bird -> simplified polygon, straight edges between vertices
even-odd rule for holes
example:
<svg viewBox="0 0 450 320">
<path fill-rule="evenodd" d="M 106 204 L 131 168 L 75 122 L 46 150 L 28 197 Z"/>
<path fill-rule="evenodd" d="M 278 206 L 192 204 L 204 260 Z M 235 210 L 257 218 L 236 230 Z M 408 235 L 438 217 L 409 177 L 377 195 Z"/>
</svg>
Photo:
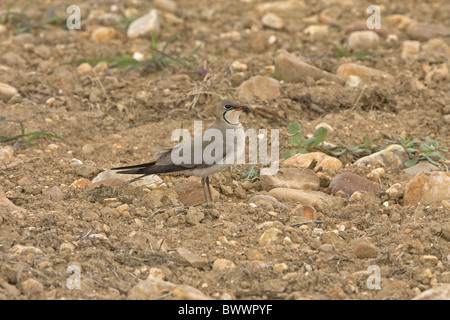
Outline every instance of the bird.
<svg viewBox="0 0 450 320">
<path fill-rule="evenodd" d="M 235 146 L 235 141 L 228 141 L 224 138 L 227 136 L 227 130 L 232 130 L 236 132 L 244 129 L 240 121 L 241 112 L 250 113 L 249 107 L 233 99 L 222 99 L 216 104 L 215 111 L 215 120 L 202 134 L 190 139 L 160 153 L 153 161 L 146 163 L 128 166 L 114 168 L 120 174 L 140 174 L 140 176 L 127 182 L 132 182 L 142 178 L 148 175 L 159 174 L 171 174 L 178 173 L 200 177 L 205 199 L 205 203 L 214 201 L 211 193 L 209 176 L 225 169 L 231 165 L 228 157 L 243 153 L 245 145 Z M 195 152 L 199 151 L 203 154 L 206 148 L 215 149 L 215 154 L 211 153 L 212 159 L 206 159 L 202 158 L 201 161 L 196 161 Z M 188 160 L 180 163 L 180 161 L 173 161 L 173 156 L 177 154 Z M 190 151 L 190 155 L 183 154 L 186 151 Z M 201 150 L 194 149 L 200 146 Z M 210 139 L 213 135 L 214 140 Z M 205 141 L 209 139 L 212 142 Z M 222 141 L 219 140 L 221 135 Z M 209 201 L 207 195 L 208 190 Z"/>
</svg>

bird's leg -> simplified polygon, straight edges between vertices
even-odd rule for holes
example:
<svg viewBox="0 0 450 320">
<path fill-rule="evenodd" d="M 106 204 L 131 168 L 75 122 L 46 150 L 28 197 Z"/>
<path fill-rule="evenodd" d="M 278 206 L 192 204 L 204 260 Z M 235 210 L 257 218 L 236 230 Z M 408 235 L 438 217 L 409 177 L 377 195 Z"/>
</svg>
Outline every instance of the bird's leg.
<svg viewBox="0 0 450 320">
<path fill-rule="evenodd" d="M 209 176 L 207 176 L 205 180 L 206 180 L 206 182 L 208 190 L 209 195 L 211 202 L 214 202 L 214 200 L 213 200 L 211 191 L 210 186 Z"/>
<path fill-rule="evenodd" d="M 207 193 L 206 195 L 205 181 L 205 177 L 202 177 L 201 182 L 203 189 L 205 200 L 206 204 L 208 202 Z M 208 186 L 209 188 L 209 185 Z"/>
</svg>

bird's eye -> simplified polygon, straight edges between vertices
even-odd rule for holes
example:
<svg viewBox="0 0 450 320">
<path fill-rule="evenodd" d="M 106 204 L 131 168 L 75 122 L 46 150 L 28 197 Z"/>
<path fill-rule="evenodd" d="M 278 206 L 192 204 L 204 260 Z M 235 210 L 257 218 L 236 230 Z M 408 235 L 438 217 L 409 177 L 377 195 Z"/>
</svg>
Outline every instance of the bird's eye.
<svg viewBox="0 0 450 320">
<path fill-rule="evenodd" d="M 233 108 L 229 105 L 225 105 L 224 108 L 228 110 L 232 109 Z"/>
</svg>

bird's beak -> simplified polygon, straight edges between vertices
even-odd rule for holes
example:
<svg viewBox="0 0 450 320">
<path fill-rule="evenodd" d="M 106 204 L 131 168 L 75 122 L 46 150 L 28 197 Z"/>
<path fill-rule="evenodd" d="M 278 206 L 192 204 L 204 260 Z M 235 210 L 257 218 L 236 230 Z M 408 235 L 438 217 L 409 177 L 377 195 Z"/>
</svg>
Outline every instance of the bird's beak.
<svg viewBox="0 0 450 320">
<path fill-rule="evenodd" d="M 243 105 L 235 109 L 235 111 L 242 111 L 247 113 L 251 111 L 250 110 L 247 106 Z"/>
</svg>

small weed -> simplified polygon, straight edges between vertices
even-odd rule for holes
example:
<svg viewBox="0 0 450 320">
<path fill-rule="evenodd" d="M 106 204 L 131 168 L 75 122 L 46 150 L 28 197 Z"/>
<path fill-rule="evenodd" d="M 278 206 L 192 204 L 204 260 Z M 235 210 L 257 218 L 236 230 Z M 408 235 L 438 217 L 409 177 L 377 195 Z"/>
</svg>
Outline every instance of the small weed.
<svg viewBox="0 0 450 320">
<path fill-rule="evenodd" d="M 415 164 L 420 160 L 426 160 L 438 166 L 442 165 L 435 159 L 446 159 L 441 152 L 447 152 L 447 149 L 442 149 L 437 141 L 427 137 L 421 142 L 413 139 L 411 135 L 404 137 L 398 135 L 398 140 L 393 141 L 387 140 L 388 145 L 373 143 L 365 136 L 362 143 L 358 146 L 339 144 L 335 146 L 323 143 L 328 131 L 325 128 L 321 127 L 316 130 L 312 138 L 304 139 L 301 127 L 298 122 L 293 122 L 288 125 L 288 130 L 291 135 L 288 141 L 294 148 L 284 151 L 281 155 L 286 159 L 297 153 L 307 153 L 315 151 L 320 151 L 331 156 L 337 157 L 347 153 L 351 154 L 355 160 L 382 150 L 393 144 L 401 145 L 405 149 L 408 154 L 410 159 L 404 163 L 405 167 L 409 167 Z"/>
<path fill-rule="evenodd" d="M 33 29 L 39 28 L 40 29 L 44 29 L 46 24 L 60 23 L 58 22 L 66 21 L 66 17 L 57 16 L 53 15 L 58 5 L 51 6 L 47 14 L 47 18 L 42 21 L 33 21 L 26 13 L 26 12 L 33 2 L 32 0 L 28 0 L 24 7 L 18 12 L 11 11 L 11 0 L 8 0 L 6 6 L 6 11 L 4 15 L 0 17 L 0 24 L 6 25 L 7 24 L 12 26 L 14 35 L 26 32 L 29 32 Z"/>
<path fill-rule="evenodd" d="M 339 58 L 352 56 L 358 58 L 356 59 L 361 60 L 367 57 L 372 56 L 374 56 L 378 53 L 369 51 L 356 52 L 350 53 L 346 47 L 335 48 L 335 58 Z"/>
<path fill-rule="evenodd" d="M 22 146 L 20 145 L 28 146 L 36 145 L 35 141 L 37 138 L 44 137 L 48 137 L 64 141 L 64 139 L 59 136 L 55 134 L 44 131 L 38 131 L 26 132 L 26 131 L 22 122 L 18 120 L 9 120 L 4 117 L 0 117 L 0 122 L 9 122 L 19 124 L 20 128 L 20 134 L 10 136 L 6 134 L 0 133 L 0 142 L 6 142 L 17 141 L 13 144 L 16 146 Z"/>
<path fill-rule="evenodd" d="M 187 57 L 181 57 L 177 54 L 172 52 L 167 52 L 168 45 L 170 44 L 170 41 L 166 41 L 161 51 L 158 49 L 155 36 L 153 36 L 150 46 L 150 58 L 140 61 L 136 60 L 130 54 L 123 54 L 117 57 L 84 59 L 68 63 L 72 65 L 78 65 L 82 63 L 97 63 L 102 61 L 109 62 L 113 62 L 110 68 L 116 68 L 129 67 L 123 72 L 122 77 L 135 69 L 136 69 L 141 67 L 144 74 L 161 70 L 170 65 L 174 64 L 174 63 L 186 68 L 200 75 L 204 75 L 207 72 L 202 68 L 196 69 L 193 65 L 198 63 L 195 55 L 201 47 L 201 45 L 197 46 Z"/>
<path fill-rule="evenodd" d="M 245 180 L 249 180 L 249 181 L 253 182 L 259 178 L 260 174 L 260 170 L 255 168 L 254 164 L 253 166 L 252 164 L 248 169 L 244 170 Z"/>
</svg>

